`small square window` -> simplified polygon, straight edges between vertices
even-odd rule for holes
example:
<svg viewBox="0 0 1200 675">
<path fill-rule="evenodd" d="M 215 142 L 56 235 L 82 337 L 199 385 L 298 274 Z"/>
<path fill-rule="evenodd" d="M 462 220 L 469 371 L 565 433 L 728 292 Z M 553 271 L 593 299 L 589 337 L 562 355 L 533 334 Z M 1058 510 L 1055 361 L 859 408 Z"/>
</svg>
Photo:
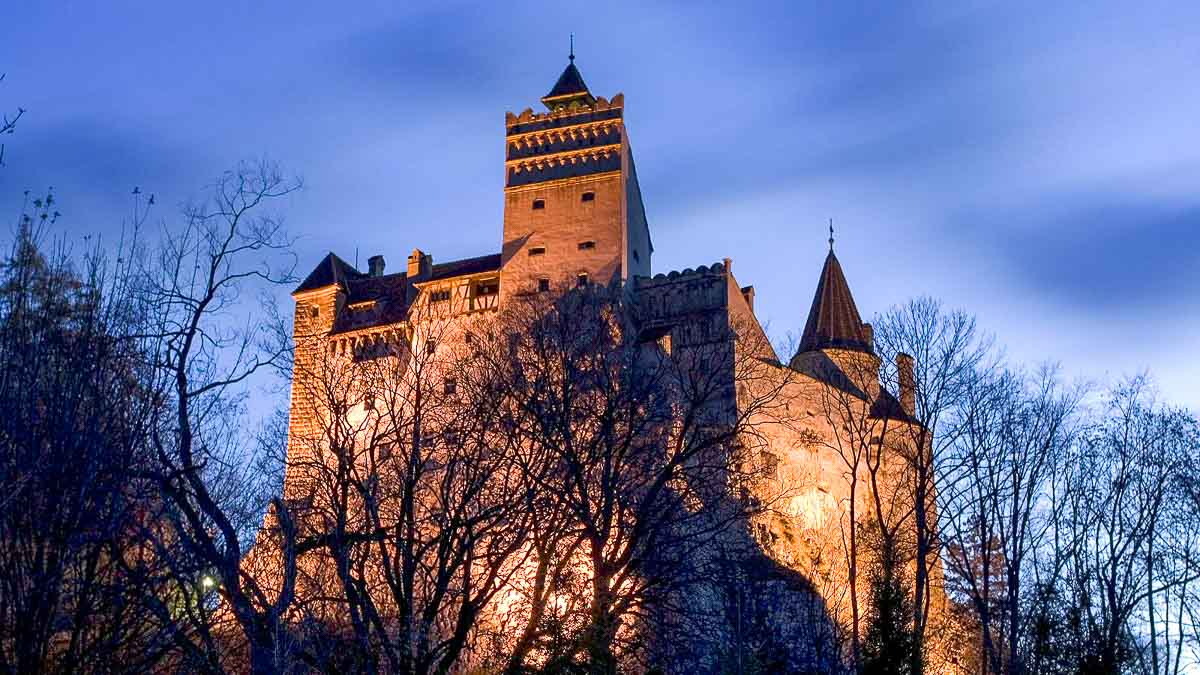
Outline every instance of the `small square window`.
<svg viewBox="0 0 1200 675">
<path fill-rule="evenodd" d="M 529 249 L 528 255 L 532 257 L 533 256 L 537 256 L 544 255 L 547 249 L 543 246 L 537 246 Z"/>
<path fill-rule="evenodd" d="M 538 279 L 538 292 L 546 292 L 550 290 L 550 280 L 547 278 Z"/>
<path fill-rule="evenodd" d="M 595 197 L 595 193 L 590 191 L 582 193 L 581 198 L 581 202 L 589 202 L 594 201 Z"/>
<path fill-rule="evenodd" d="M 581 242 L 577 245 L 579 250 L 593 250 L 596 246 L 596 242 L 590 240 L 588 241 Z"/>
<path fill-rule="evenodd" d="M 588 285 L 589 278 L 587 273 L 582 273 L 577 276 L 577 287 L 582 288 Z"/>
<path fill-rule="evenodd" d="M 532 209 L 537 210 L 541 210 L 545 208 L 545 199 L 535 199 L 532 203 Z"/>
<path fill-rule="evenodd" d="M 457 382 L 455 378 L 446 378 L 444 381 L 444 393 L 448 395 L 456 394 L 457 389 Z"/>
<path fill-rule="evenodd" d="M 311 319 L 315 319 L 319 318 L 320 312 L 320 307 L 317 305 L 312 305 L 309 309 L 309 316 Z"/>
</svg>

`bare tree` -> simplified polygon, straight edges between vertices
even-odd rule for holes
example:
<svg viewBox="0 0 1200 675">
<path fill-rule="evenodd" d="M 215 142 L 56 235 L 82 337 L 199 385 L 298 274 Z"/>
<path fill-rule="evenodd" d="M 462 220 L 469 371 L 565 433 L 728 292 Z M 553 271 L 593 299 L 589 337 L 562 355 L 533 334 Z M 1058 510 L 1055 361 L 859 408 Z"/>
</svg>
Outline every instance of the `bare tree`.
<svg viewBox="0 0 1200 675">
<path fill-rule="evenodd" d="M 1170 663 L 1161 651 L 1174 641 L 1164 639 L 1171 627 L 1160 614 L 1163 600 L 1179 596 L 1181 588 L 1197 579 L 1193 551 L 1178 546 L 1194 539 L 1187 530 L 1173 534 L 1172 524 L 1194 529 L 1194 520 L 1172 520 L 1183 494 L 1178 488 L 1190 478 L 1185 472 L 1197 446 L 1196 421 L 1187 414 L 1155 403 L 1146 379 L 1139 376 L 1111 390 L 1103 416 L 1090 427 L 1072 458 L 1073 476 L 1065 522 L 1073 542 L 1068 565 L 1072 594 L 1079 607 L 1078 631 L 1082 665 L 1094 672 L 1117 672 L 1133 663 L 1144 662 L 1147 673 L 1169 672 Z M 1144 648 L 1138 641 L 1145 634 Z"/>
<path fill-rule="evenodd" d="M 591 286 L 515 300 L 505 315 L 507 355 L 492 367 L 509 383 L 505 399 L 505 424 L 518 434 L 517 461 L 538 492 L 550 498 L 570 516 L 569 530 L 578 532 L 581 545 L 571 563 L 587 578 L 587 625 L 562 652 L 585 659 L 592 672 L 610 673 L 637 651 L 631 627 L 663 605 L 684 580 L 677 575 L 704 559 L 702 551 L 730 534 L 732 523 L 743 522 L 751 502 L 737 498 L 752 463 L 753 421 L 776 404 L 785 381 L 752 345 L 753 335 L 732 325 L 726 315 L 712 315 L 668 333 L 646 333 L 621 289 Z"/>
<path fill-rule="evenodd" d="M 17 123 L 26 111 L 22 108 L 18 107 L 14 113 L 4 113 L 0 118 L 0 135 L 14 133 Z M 4 157 L 5 145 L 0 142 L 0 167 L 4 167 Z M 0 72 L 0 82 L 3 82 L 6 74 Z"/>
<path fill-rule="evenodd" d="M 33 200 L 21 221 L 13 247 L 0 271 L 0 427 L 0 669 L 13 672 L 130 672 L 159 666 L 172 650 L 171 641 L 162 638 L 162 623 L 142 600 L 167 588 L 158 561 L 145 553 L 152 549 L 148 535 L 159 511 L 153 486 L 139 476 L 148 462 L 147 430 L 154 417 L 153 401 L 139 385 L 141 356 L 136 345 L 120 339 L 130 326 L 128 285 L 109 276 L 108 262 L 94 250 L 76 259 L 65 246 L 55 245 L 47 256 L 41 244 L 56 216 L 52 195 Z"/>
<path fill-rule="evenodd" d="M 284 615 L 293 598 L 295 570 L 294 532 L 290 515 L 282 500 L 272 499 L 272 537 L 278 540 L 275 583 L 269 586 L 243 568 L 243 559 L 261 514 L 262 492 L 253 486 L 252 446 L 240 431 L 240 404 L 245 384 L 264 370 L 286 365 L 290 350 L 270 316 L 243 299 L 241 293 L 256 286 L 266 290 L 291 280 L 289 246 L 279 219 L 265 211 L 271 203 L 296 191 L 300 183 L 283 177 L 275 166 L 265 163 L 243 164 L 221 176 L 212 187 L 210 200 L 186 208 L 186 223 L 180 231 L 164 230 L 161 249 L 145 261 L 140 309 L 148 324 L 139 337 L 148 342 L 155 376 L 150 384 L 170 411 L 150 432 L 157 466 L 153 474 L 171 508 L 171 529 L 159 552 L 177 557 L 180 577 L 192 575 L 196 586 L 217 585 L 222 602 L 247 647 L 250 671 L 257 673 L 277 672 L 282 658 Z M 214 635 L 204 613 L 202 623 L 185 628 L 197 632 L 210 668 L 218 665 L 211 652 L 228 635 Z"/>
<path fill-rule="evenodd" d="M 337 588 L 336 613 L 347 617 L 364 669 L 404 673 L 447 672 L 466 655 L 487 662 L 486 651 L 473 644 L 486 629 L 479 624 L 525 561 L 533 522 L 528 483 L 509 461 L 514 437 L 500 428 L 501 381 L 480 355 L 494 348 L 496 334 L 488 322 L 459 322 L 454 301 L 431 302 L 426 292 L 409 311 L 407 329 L 332 341 L 349 347 L 322 350 L 295 381 L 316 404 L 317 432 L 299 442 L 305 446 L 291 469 L 306 505 L 299 518 L 302 545 L 333 561 L 334 580 L 314 580 L 311 589 L 333 581 Z M 504 657 L 492 658 L 492 667 L 504 667 Z"/>
<path fill-rule="evenodd" d="M 983 655 L 988 671 L 1011 673 L 1026 672 L 1025 656 L 1035 588 L 1057 584 L 1061 570 L 1051 554 L 1056 521 L 1053 487 L 1059 473 L 1065 468 L 1068 448 L 1073 439 L 1073 417 L 1079 397 L 1078 391 L 1063 391 L 1052 368 L 1043 368 L 1033 379 L 1008 372 L 980 374 L 964 394 L 954 443 L 943 450 L 939 475 L 943 515 L 941 519 L 945 558 L 954 578 L 953 588 L 968 599 L 978 618 Z"/>
<path fill-rule="evenodd" d="M 909 437 L 905 458 L 909 465 L 913 510 L 914 550 L 913 599 L 915 642 L 913 664 L 920 660 L 930 615 L 931 589 L 939 553 L 938 519 L 936 505 L 938 462 L 948 444 L 953 443 L 952 417 L 977 372 L 988 370 L 992 341 L 977 331 L 974 318 L 961 311 L 947 311 L 934 299 L 918 298 L 888 311 L 875 322 L 875 345 L 883 365 L 881 375 L 884 385 L 901 394 L 903 408 L 913 422 L 899 429 Z"/>
</svg>

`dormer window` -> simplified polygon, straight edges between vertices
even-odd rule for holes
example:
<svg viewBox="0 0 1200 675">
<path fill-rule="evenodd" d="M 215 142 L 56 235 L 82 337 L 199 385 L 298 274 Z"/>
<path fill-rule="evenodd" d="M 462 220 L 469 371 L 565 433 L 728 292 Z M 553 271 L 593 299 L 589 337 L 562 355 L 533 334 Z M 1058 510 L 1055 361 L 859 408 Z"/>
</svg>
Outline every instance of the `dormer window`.
<svg viewBox="0 0 1200 675">
<path fill-rule="evenodd" d="M 595 193 L 590 191 L 582 193 L 581 198 L 581 202 L 589 202 L 594 201 L 595 197 Z"/>
<path fill-rule="evenodd" d="M 545 199 L 535 199 L 532 203 L 532 210 L 543 210 L 545 207 Z"/>
<path fill-rule="evenodd" d="M 546 248 L 543 246 L 536 246 L 530 248 L 528 254 L 530 257 L 544 255 L 546 252 Z"/>
<path fill-rule="evenodd" d="M 595 241 L 590 240 L 588 241 L 580 242 L 578 245 L 578 250 L 591 250 L 595 249 L 596 245 Z"/>
</svg>

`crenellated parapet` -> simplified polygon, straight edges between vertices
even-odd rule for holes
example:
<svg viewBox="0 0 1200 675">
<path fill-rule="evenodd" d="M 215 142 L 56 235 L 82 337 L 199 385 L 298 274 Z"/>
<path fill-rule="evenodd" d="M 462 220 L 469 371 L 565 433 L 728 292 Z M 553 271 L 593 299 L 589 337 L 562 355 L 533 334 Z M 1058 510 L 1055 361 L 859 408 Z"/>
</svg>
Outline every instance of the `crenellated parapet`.
<svg viewBox="0 0 1200 675">
<path fill-rule="evenodd" d="M 593 104 L 574 102 L 570 106 L 543 113 L 535 113 L 532 108 L 526 108 L 520 113 L 506 112 L 506 135 L 510 136 L 593 122 L 618 119 L 623 117 L 624 98 L 622 93 L 618 93 L 610 101 L 602 97 L 596 97 Z"/>
<path fill-rule="evenodd" d="M 680 345 L 701 343 L 727 338 L 728 316 L 728 272 L 724 263 L 718 262 L 711 265 L 658 274 L 653 277 L 636 277 L 634 285 L 634 295 L 643 331 L 660 332 L 670 331 L 673 341 Z"/>
</svg>

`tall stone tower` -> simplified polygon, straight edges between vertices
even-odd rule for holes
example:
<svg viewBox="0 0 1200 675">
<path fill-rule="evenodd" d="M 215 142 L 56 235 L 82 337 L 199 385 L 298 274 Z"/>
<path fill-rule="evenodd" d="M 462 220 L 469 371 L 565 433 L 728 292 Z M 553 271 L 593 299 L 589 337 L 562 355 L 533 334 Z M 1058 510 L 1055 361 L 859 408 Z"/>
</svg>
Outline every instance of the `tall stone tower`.
<svg viewBox="0 0 1200 675">
<path fill-rule="evenodd" d="M 623 122 L 623 94 L 617 94 L 611 101 L 591 95 L 571 54 L 569 63 L 549 93 L 541 99 L 549 112 L 536 114 L 529 107 L 519 114 L 506 114 L 505 199 L 501 279 L 502 294 L 507 295 L 545 291 L 566 283 L 601 283 L 650 275 L 652 247 L 627 131 Z"/>
</svg>

